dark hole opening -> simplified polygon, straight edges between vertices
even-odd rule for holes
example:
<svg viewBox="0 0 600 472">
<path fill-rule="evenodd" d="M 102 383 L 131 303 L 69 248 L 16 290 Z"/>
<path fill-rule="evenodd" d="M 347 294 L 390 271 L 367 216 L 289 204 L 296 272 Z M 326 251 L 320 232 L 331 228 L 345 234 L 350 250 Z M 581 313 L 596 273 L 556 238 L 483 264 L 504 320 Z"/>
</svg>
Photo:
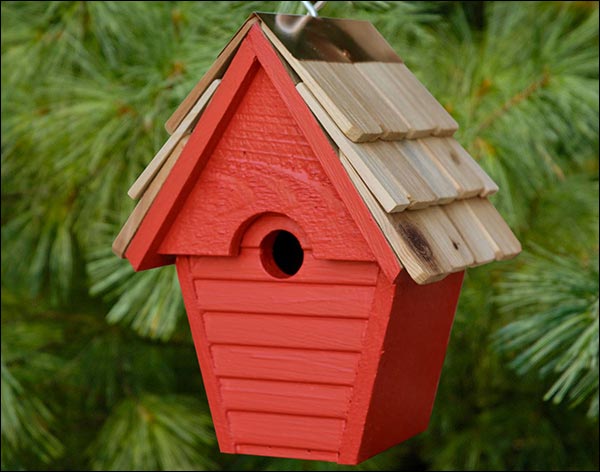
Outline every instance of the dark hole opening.
<svg viewBox="0 0 600 472">
<path fill-rule="evenodd" d="M 291 276 L 298 272 L 303 262 L 303 251 L 297 238 L 292 234 L 286 231 L 279 231 L 275 237 L 273 244 L 273 260 L 279 269 L 286 274 Z"/>
<path fill-rule="evenodd" d="M 291 276 L 297 273 L 302 266 L 304 257 L 303 250 L 297 238 L 290 232 L 284 230 L 280 230 L 271 233 L 264 239 L 261 245 L 262 253 L 261 255 L 264 267 L 270 274 L 276 277 L 282 278 Z"/>
</svg>

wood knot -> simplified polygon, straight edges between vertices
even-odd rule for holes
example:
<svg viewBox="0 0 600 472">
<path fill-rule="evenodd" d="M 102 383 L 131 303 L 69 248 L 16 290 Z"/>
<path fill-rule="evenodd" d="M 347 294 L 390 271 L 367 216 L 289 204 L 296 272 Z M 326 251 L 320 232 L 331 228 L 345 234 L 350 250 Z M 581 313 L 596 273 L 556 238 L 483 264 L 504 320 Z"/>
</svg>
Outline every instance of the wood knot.
<svg viewBox="0 0 600 472">
<path fill-rule="evenodd" d="M 453 150 L 451 150 L 450 153 L 451 160 L 456 164 L 460 164 L 460 159 L 457 153 Z"/>
<path fill-rule="evenodd" d="M 420 259 L 428 264 L 434 271 L 439 270 L 432 250 L 423 233 L 413 224 L 407 222 L 403 222 L 398 224 L 398 229 L 400 230 L 404 240 L 408 243 L 412 250 L 417 254 Z"/>
</svg>

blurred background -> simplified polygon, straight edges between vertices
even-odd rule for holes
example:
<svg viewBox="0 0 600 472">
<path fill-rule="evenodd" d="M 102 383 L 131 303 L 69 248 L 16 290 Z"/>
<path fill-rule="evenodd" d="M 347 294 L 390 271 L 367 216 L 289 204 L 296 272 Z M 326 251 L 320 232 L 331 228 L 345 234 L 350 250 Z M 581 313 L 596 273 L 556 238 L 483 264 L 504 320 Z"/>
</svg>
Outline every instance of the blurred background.
<svg viewBox="0 0 600 472">
<path fill-rule="evenodd" d="M 303 13 L 300 2 L 1 2 L 2 265 L 1 469 L 76 470 L 337 470 L 345 467 L 322 463 L 219 454 L 174 267 L 134 274 L 128 263 L 111 254 L 111 243 L 134 205 L 125 192 L 167 138 L 163 124 L 252 11 Z M 409 66 L 461 125 L 456 137 L 501 187 L 493 201 L 524 244 L 524 253 L 515 260 L 468 270 L 429 430 L 360 465 L 363 470 L 571 470 L 598 469 L 598 2 L 437 2 L 329 1 L 320 15 L 371 20 Z"/>
</svg>

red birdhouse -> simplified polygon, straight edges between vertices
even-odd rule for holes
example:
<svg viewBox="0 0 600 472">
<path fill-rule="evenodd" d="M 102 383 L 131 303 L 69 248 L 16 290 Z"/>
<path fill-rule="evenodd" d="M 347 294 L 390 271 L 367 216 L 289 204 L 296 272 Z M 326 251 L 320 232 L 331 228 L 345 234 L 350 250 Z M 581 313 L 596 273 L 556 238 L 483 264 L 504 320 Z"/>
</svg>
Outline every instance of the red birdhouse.
<svg viewBox="0 0 600 472">
<path fill-rule="evenodd" d="M 130 196 L 141 199 L 114 243 L 114 250 L 138 271 L 175 263 L 220 447 L 223 452 L 322 460 L 353 465 L 427 429 L 465 269 L 519 254 L 520 244 L 487 198 L 498 188 L 453 137 L 457 124 L 414 76 L 371 24 L 358 21 L 261 14 L 250 17 L 166 124 L 171 136 L 131 189 Z"/>
</svg>

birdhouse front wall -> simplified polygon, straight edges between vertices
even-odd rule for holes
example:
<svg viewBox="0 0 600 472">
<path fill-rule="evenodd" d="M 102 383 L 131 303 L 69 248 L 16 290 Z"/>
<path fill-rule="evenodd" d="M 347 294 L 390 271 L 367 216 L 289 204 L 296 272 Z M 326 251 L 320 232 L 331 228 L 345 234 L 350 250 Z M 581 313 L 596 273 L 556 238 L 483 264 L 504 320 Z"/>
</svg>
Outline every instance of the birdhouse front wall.
<svg viewBox="0 0 600 472">
<path fill-rule="evenodd" d="M 322 260 L 315 258 L 313 247 L 298 224 L 283 215 L 267 214 L 256 219 L 245 232 L 237 256 L 229 257 L 202 256 L 183 256 L 178 258 L 177 265 L 193 335 L 220 445 L 223 452 L 292 457 L 338 462 L 350 416 L 369 321 L 381 272 L 375 262 Z M 287 277 L 272 273 L 264 260 L 270 256 L 264 242 L 271 233 L 284 230 L 299 237 L 303 252 L 303 262 L 296 274 Z"/>
<path fill-rule="evenodd" d="M 424 286 L 418 285 L 404 271 L 396 283 L 390 282 L 375 262 L 322 260 L 314 257 L 313 248 L 299 224 L 282 215 L 264 214 L 247 226 L 237 256 L 177 256 L 177 267 L 188 316 L 221 451 L 225 452 L 319 460 L 348 464 L 356 464 L 425 430 L 431 414 L 464 273 L 452 274 L 442 281 Z M 264 243 L 272 232 L 286 231 L 299 236 L 304 258 L 298 272 L 287 277 L 272 273 L 265 261 L 271 253 Z"/>
</svg>

